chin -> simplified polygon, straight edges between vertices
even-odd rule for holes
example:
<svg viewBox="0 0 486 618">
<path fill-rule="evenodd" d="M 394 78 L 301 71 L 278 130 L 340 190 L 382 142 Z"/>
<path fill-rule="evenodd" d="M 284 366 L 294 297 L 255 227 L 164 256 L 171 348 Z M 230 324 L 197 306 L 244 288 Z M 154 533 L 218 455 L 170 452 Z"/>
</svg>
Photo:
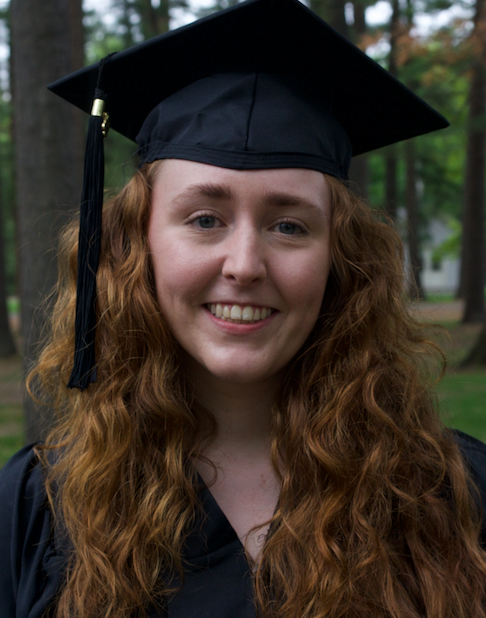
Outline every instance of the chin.
<svg viewBox="0 0 486 618">
<path fill-rule="evenodd" d="M 250 385 L 272 377 L 272 373 L 253 371 L 239 371 L 236 369 L 229 371 L 211 371 L 212 376 L 218 380 L 233 384 Z"/>
<path fill-rule="evenodd" d="M 246 366 L 236 366 L 229 369 L 226 367 L 205 367 L 206 372 L 211 375 L 215 379 L 229 384 L 240 385 L 248 385 L 260 383 L 264 381 L 275 379 L 282 373 L 282 367 L 274 368 L 262 368 L 254 367 L 250 368 Z"/>
</svg>

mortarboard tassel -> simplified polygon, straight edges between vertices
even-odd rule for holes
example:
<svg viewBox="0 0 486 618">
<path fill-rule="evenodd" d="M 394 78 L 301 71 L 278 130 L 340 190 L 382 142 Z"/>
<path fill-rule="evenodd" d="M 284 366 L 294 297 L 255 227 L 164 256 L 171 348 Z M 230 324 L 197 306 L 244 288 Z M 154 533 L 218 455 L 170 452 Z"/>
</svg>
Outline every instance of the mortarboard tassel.
<svg viewBox="0 0 486 618">
<path fill-rule="evenodd" d="M 104 183 L 104 152 L 103 141 L 108 129 L 108 116 L 104 109 L 106 94 L 98 87 L 102 70 L 109 56 L 101 61 L 99 71 L 98 82 L 89 123 L 84 166 L 84 176 L 80 210 L 80 220 L 78 252 L 77 292 L 76 307 L 74 364 L 67 387 L 83 390 L 92 382 L 96 381 L 95 353 L 96 299 L 96 275 L 99 263 L 101 242 L 101 225 Z"/>
</svg>

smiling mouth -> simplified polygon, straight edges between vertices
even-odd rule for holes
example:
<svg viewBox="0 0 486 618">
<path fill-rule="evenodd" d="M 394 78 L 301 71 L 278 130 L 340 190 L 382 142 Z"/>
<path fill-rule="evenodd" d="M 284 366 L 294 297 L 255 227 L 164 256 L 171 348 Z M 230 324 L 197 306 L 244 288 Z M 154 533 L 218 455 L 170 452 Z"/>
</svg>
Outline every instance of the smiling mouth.
<svg viewBox="0 0 486 618">
<path fill-rule="evenodd" d="M 216 304 L 207 304 L 206 306 L 209 311 L 217 318 L 230 323 L 243 324 L 252 324 L 264 320 L 274 312 L 274 309 L 264 307 L 242 306 L 235 304 L 231 305 L 218 303 Z"/>
</svg>

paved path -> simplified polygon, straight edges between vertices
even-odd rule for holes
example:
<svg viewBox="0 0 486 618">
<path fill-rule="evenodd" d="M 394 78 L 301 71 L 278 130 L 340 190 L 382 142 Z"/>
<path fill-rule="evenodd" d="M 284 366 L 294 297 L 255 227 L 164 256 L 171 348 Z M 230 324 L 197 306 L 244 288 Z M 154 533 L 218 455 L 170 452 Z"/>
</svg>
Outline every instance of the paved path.
<svg viewBox="0 0 486 618">
<path fill-rule="evenodd" d="M 21 391 L 22 389 L 20 381 L 16 383 L 0 383 L 0 404 L 17 404 L 21 403 Z"/>
<path fill-rule="evenodd" d="M 421 313 L 424 319 L 443 322 L 456 321 L 460 321 L 463 315 L 464 307 L 464 301 L 460 300 L 455 300 L 455 301 L 431 303 L 429 302 L 423 302 L 411 303 L 410 305 L 413 311 L 417 311 Z"/>
<path fill-rule="evenodd" d="M 22 360 L 20 356 L 6 359 L 0 359 L 0 404 L 17 404 L 21 402 L 22 392 Z"/>
</svg>

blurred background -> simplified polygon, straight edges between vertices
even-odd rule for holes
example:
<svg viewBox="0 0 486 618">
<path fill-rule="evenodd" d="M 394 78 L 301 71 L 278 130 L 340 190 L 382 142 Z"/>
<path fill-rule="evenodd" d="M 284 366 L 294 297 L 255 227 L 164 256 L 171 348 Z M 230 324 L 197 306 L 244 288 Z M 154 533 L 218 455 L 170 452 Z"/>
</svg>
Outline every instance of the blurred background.
<svg viewBox="0 0 486 618">
<path fill-rule="evenodd" d="M 429 324 L 441 324 L 444 329 L 431 329 L 431 335 L 445 349 L 449 362 L 445 376 L 436 386 L 443 421 L 486 441 L 485 200 L 486 109 L 486 0 L 354 0 L 307 0 L 307 5 L 450 120 L 450 128 L 356 158 L 352 166 L 352 187 L 371 207 L 383 210 L 399 231 L 406 247 L 406 290 L 411 309 Z M 46 90 L 47 83 L 111 53 L 238 2 L 229 0 L 0 0 L 0 465 L 24 443 L 41 439 L 51 422 L 50 410 L 38 408 L 24 393 L 23 378 L 34 360 L 44 331 L 48 309 L 44 301 L 56 279 L 56 246 L 59 229 L 76 214 L 81 186 L 86 117 Z M 135 144 L 111 131 L 106 148 L 106 192 L 115 193 L 130 178 L 136 165 Z"/>
</svg>

